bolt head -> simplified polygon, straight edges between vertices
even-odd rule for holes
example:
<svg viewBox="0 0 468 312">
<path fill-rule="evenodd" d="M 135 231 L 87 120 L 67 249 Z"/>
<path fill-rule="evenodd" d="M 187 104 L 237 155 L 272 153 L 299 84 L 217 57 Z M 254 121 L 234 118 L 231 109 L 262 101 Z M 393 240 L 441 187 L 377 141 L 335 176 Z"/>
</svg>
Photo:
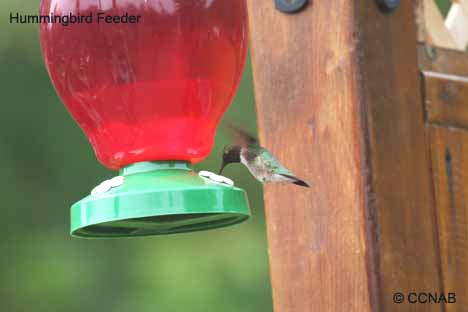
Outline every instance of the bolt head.
<svg viewBox="0 0 468 312">
<path fill-rule="evenodd" d="M 276 8 L 280 11 L 284 13 L 291 14 L 297 13 L 303 9 L 305 8 L 308 3 L 308 0 L 275 0 Z"/>
<path fill-rule="evenodd" d="M 382 9 L 386 10 L 387 11 L 392 11 L 396 9 L 400 4 L 400 0 L 378 0 L 378 2 Z"/>
</svg>

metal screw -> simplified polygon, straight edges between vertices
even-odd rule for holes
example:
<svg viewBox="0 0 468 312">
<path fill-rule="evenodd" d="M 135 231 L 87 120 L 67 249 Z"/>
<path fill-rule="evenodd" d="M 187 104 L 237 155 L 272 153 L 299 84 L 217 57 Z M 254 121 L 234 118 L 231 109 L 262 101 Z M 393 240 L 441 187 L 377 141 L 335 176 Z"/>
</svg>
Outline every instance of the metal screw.
<svg viewBox="0 0 468 312">
<path fill-rule="evenodd" d="M 437 59 L 437 52 L 435 48 L 428 44 L 425 44 L 424 47 L 424 49 L 428 57 L 433 61 L 436 59 Z"/>
<path fill-rule="evenodd" d="M 379 5 L 384 11 L 389 12 L 390 12 L 396 9 L 400 4 L 400 0 L 377 0 L 377 1 Z"/>
<path fill-rule="evenodd" d="M 308 3 L 308 0 L 275 0 L 275 4 L 277 9 L 282 12 L 284 13 L 291 14 L 297 13 L 303 9 L 305 8 Z"/>
</svg>

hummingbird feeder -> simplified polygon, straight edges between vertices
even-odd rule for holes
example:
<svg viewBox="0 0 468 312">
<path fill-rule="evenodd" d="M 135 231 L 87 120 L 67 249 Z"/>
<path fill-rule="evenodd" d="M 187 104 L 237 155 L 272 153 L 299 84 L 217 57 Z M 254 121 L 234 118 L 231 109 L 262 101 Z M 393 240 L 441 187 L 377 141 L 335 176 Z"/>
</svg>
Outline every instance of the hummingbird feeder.
<svg viewBox="0 0 468 312">
<path fill-rule="evenodd" d="M 239 84 L 245 63 L 247 50 L 246 0 L 41 0 L 41 16 L 50 16 L 49 22 L 41 24 L 40 34 L 43 53 L 49 74 L 58 93 L 68 110 L 87 136 L 100 162 L 108 168 L 121 171 L 119 176 L 100 184 L 85 198 L 71 207 L 71 234 L 80 237 L 123 237 L 177 233 L 209 229 L 235 224 L 246 220 L 250 215 L 246 193 L 226 178 L 207 172 L 196 173 L 190 167 L 207 157 L 213 147 L 215 132 L 222 116 L 231 102 Z"/>
</svg>

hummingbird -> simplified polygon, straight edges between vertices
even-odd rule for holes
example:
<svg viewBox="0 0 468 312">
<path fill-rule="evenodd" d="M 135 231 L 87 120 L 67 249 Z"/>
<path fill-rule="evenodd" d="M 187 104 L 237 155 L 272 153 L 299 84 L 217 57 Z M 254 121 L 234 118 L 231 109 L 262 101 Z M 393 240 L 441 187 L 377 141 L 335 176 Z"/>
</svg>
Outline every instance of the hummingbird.
<svg viewBox="0 0 468 312">
<path fill-rule="evenodd" d="M 235 129 L 239 139 L 243 143 L 228 145 L 224 147 L 223 151 L 221 168 L 218 174 L 222 174 L 222 172 L 227 165 L 234 163 L 242 163 L 256 179 L 263 183 L 267 183 L 271 182 L 276 183 L 292 183 L 304 187 L 309 187 L 309 185 L 304 181 L 295 176 L 292 172 L 287 169 L 276 159 L 270 151 L 260 146 L 258 142 L 255 138 L 243 131 L 234 127 L 230 127 Z"/>
</svg>

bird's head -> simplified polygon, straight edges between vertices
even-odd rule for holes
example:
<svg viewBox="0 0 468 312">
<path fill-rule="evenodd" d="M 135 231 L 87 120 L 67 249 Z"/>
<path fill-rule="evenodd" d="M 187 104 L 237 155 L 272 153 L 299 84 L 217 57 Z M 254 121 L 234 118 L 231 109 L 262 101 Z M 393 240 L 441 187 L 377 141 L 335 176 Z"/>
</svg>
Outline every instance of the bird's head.
<svg viewBox="0 0 468 312">
<path fill-rule="evenodd" d="M 224 147 L 223 152 L 222 165 L 219 174 L 221 174 L 224 169 L 228 164 L 241 162 L 241 160 L 240 156 L 242 147 L 238 145 L 228 145 Z"/>
</svg>

